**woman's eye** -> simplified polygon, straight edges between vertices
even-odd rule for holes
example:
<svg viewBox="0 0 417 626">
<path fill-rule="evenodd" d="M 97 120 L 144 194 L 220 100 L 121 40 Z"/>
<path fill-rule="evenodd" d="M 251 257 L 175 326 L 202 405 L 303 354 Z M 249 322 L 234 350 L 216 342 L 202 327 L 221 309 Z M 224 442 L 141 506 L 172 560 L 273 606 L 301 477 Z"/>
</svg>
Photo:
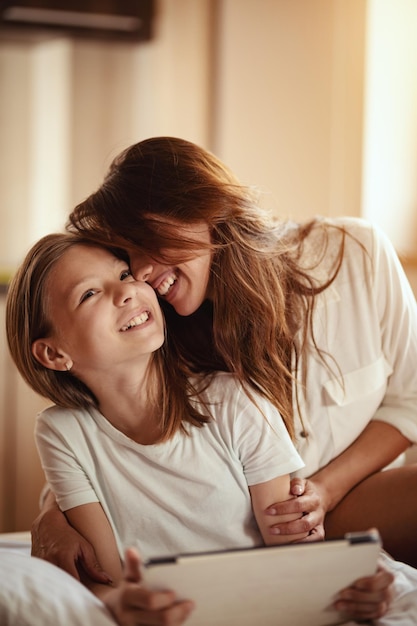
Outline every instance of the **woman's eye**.
<svg viewBox="0 0 417 626">
<path fill-rule="evenodd" d="M 80 303 L 82 303 L 86 300 L 92 297 L 95 293 L 96 292 L 92 289 L 89 289 L 83 294 L 80 300 Z"/>
<path fill-rule="evenodd" d="M 131 270 L 129 269 L 127 269 L 123 271 L 120 276 L 120 280 L 122 281 L 131 276 L 132 276 Z"/>
</svg>

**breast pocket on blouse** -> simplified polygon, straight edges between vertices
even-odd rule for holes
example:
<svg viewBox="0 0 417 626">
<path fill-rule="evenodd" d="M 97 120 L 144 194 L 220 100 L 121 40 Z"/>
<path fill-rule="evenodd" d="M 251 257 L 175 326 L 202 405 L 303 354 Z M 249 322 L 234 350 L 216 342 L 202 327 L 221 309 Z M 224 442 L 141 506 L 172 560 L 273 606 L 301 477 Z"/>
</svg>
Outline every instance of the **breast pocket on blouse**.
<svg viewBox="0 0 417 626">
<path fill-rule="evenodd" d="M 372 418 L 384 398 L 388 378 L 392 372 L 392 368 L 382 355 L 378 360 L 362 368 L 346 373 L 342 376 L 330 379 L 324 383 L 326 402 L 329 411 L 330 425 L 336 454 L 338 454 L 354 441 Z"/>
</svg>

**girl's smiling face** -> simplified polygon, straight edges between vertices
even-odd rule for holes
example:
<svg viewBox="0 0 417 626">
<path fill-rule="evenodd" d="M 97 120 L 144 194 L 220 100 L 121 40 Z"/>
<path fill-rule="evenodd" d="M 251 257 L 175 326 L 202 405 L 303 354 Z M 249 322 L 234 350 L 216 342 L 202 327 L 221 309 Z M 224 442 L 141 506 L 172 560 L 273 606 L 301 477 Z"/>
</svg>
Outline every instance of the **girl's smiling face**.
<svg viewBox="0 0 417 626">
<path fill-rule="evenodd" d="M 188 316 L 195 312 L 209 295 L 207 294 L 212 258 L 212 253 L 209 248 L 210 242 L 210 234 L 208 225 L 203 222 L 188 226 L 178 225 L 178 238 L 183 237 L 188 240 L 192 240 L 201 245 L 201 249 L 196 251 L 195 256 L 189 260 L 175 264 L 158 259 L 157 255 L 153 258 L 145 255 L 139 251 L 130 253 L 130 263 L 133 275 L 137 278 L 148 272 L 147 281 L 161 297 L 171 304 L 178 314 L 182 316 Z M 174 257 L 175 251 L 161 251 L 161 256 Z M 151 267 L 150 271 L 145 268 Z"/>
<path fill-rule="evenodd" d="M 46 290 L 48 295 L 47 313 L 54 330 L 47 339 L 50 353 L 55 355 L 54 369 L 64 369 L 69 360 L 73 365 L 73 372 L 88 385 L 91 378 L 107 371 L 116 373 L 116 368 L 136 365 L 140 360 L 147 364 L 151 354 L 164 343 L 164 325 L 162 313 L 153 289 L 144 281 L 145 274 L 140 281 L 134 279 L 126 262 L 115 257 L 108 251 L 99 247 L 77 244 L 68 249 L 56 263 L 47 280 Z"/>
</svg>

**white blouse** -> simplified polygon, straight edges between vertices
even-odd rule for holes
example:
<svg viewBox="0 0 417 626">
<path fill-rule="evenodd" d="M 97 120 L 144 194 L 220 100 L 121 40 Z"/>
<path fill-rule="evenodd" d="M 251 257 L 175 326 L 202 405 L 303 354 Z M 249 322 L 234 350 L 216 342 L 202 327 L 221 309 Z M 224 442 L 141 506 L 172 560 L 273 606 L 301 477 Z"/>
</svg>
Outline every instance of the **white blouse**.
<svg viewBox="0 0 417 626">
<path fill-rule="evenodd" d="M 361 219 L 344 218 L 324 221 L 344 226 L 354 238 L 346 237 L 345 255 L 340 272 L 333 284 L 319 296 L 313 318 L 315 342 L 323 351 L 325 363 L 311 346 L 305 363 L 306 379 L 299 387 L 299 400 L 303 423 L 297 419 L 297 448 L 306 465 L 298 475 L 308 476 L 316 472 L 348 447 L 372 420 L 379 420 L 395 426 L 410 442 L 417 442 L 417 306 L 415 297 L 391 242 L 382 232 Z M 341 235 L 336 230 L 329 236 L 327 253 L 322 257 L 322 235 L 317 231 L 310 236 L 303 257 L 306 267 L 316 266 L 313 272 L 319 281 L 329 276 Z"/>
</svg>

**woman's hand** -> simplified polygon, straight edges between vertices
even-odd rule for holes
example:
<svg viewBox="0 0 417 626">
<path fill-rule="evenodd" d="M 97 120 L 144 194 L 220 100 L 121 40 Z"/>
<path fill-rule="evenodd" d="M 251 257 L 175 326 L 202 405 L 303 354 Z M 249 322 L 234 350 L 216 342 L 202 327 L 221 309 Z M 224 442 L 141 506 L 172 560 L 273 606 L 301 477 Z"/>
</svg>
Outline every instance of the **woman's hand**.
<svg viewBox="0 0 417 626">
<path fill-rule="evenodd" d="M 339 593 L 334 605 L 335 609 L 347 615 L 349 619 L 360 620 L 374 620 L 380 618 L 386 613 L 391 601 L 392 595 L 392 585 L 394 578 L 393 574 L 388 571 L 380 564 L 378 568 L 377 573 L 373 576 L 363 578 L 358 580 L 348 588 L 343 590 Z"/>
<path fill-rule="evenodd" d="M 268 507 L 265 512 L 267 515 L 278 516 L 293 514 L 303 514 L 297 519 L 292 521 L 275 524 L 270 529 L 271 534 L 288 535 L 294 535 L 304 533 L 308 533 L 306 538 L 299 540 L 303 542 L 318 541 L 324 539 L 324 518 L 327 511 L 325 504 L 326 500 L 326 495 L 321 487 L 310 479 L 292 478 L 290 486 L 290 494 L 295 497 L 284 502 L 277 503 Z"/>
<path fill-rule="evenodd" d="M 99 564 L 93 548 L 68 522 L 65 516 L 55 504 L 44 510 L 33 522 L 31 531 L 32 537 L 32 555 L 50 562 L 71 574 L 75 579 L 80 580 L 80 573 L 85 574 L 94 581 L 101 583 L 108 583 L 112 580 L 103 570 Z"/>
<path fill-rule="evenodd" d="M 137 551 L 131 548 L 126 551 L 123 578 L 118 587 L 110 590 L 102 599 L 120 626 L 136 626 L 142 624 L 164 625 L 175 626 L 182 624 L 190 614 L 195 605 L 190 601 L 177 602 L 173 591 L 159 592 L 152 591 L 141 585 L 140 560 Z"/>
</svg>

